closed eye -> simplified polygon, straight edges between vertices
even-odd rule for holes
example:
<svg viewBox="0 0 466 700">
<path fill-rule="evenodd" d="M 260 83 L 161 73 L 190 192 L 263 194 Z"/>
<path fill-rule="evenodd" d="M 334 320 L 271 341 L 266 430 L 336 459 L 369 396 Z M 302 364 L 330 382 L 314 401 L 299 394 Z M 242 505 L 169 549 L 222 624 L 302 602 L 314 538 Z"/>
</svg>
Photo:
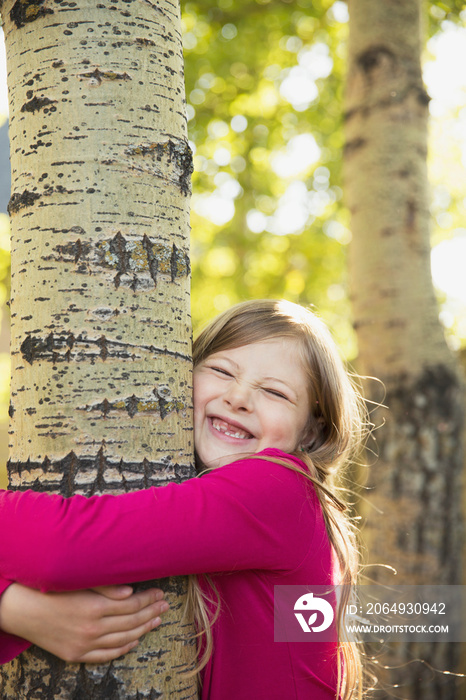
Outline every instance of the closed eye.
<svg viewBox="0 0 466 700">
<path fill-rule="evenodd" d="M 288 401 L 289 401 L 288 397 L 282 393 L 276 390 L 272 389 L 265 389 L 266 393 L 268 393 L 277 397 L 282 398 Z"/>
<path fill-rule="evenodd" d="M 215 366 L 211 366 L 210 369 L 217 373 L 225 376 L 232 377 L 233 375 L 231 373 L 224 369 L 220 367 Z"/>
</svg>

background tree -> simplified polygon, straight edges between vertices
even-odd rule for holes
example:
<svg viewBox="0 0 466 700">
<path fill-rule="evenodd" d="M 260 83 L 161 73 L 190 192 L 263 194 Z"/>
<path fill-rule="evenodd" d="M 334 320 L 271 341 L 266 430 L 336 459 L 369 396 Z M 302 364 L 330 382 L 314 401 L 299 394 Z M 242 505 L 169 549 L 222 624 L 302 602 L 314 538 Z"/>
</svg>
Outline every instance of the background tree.
<svg viewBox="0 0 466 700">
<path fill-rule="evenodd" d="M 9 75 L 12 194 L 9 205 L 12 227 L 12 355 L 10 488 L 90 494 L 106 490 L 122 491 L 179 480 L 192 474 L 192 451 L 188 233 L 188 211 L 192 155 L 187 142 L 180 26 L 176 3 L 118 2 L 107 5 L 91 2 L 5 1 L 1 6 L 6 41 Z M 0 694 L 4 698 L 77 698 L 196 697 L 195 685 L 172 670 L 192 662 L 192 650 L 179 637 L 191 628 L 179 626 L 181 599 L 175 601 L 171 620 L 134 653 L 106 667 L 67 665 L 36 648 L 1 669 Z M 171 597 L 183 591 L 183 582 L 174 579 L 161 584 Z"/>
<path fill-rule="evenodd" d="M 423 42 L 421 0 L 398 3 L 374 3 L 369 0 L 350 0 L 349 62 L 345 106 L 345 194 L 351 214 L 350 281 L 354 323 L 358 340 L 358 367 L 365 374 L 382 379 L 387 395 L 372 387 L 371 398 L 385 402 L 387 409 L 376 411 L 376 421 L 385 425 L 377 432 L 378 458 L 369 471 L 369 506 L 365 536 L 371 562 L 383 562 L 395 568 L 398 576 L 391 579 L 376 569 L 369 574 L 380 580 L 406 584 L 462 584 L 462 475 L 463 389 L 456 361 L 446 345 L 439 321 L 430 268 L 430 221 L 427 173 L 427 122 L 429 98 L 422 81 L 421 54 Z M 458 668 L 459 644 L 433 644 L 391 645 L 384 659 L 397 668 L 389 674 L 387 696 L 392 696 L 392 686 L 401 686 L 403 697 L 430 699 L 455 698 L 456 678 L 435 673 L 432 669 L 452 671 Z M 426 664 L 405 662 L 421 658 Z"/>
</svg>

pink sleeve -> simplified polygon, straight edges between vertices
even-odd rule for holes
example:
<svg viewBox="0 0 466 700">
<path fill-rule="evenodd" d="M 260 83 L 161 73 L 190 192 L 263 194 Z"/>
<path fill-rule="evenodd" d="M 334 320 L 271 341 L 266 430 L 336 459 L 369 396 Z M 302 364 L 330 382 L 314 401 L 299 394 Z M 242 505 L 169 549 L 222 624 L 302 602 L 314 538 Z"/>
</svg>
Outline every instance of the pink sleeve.
<svg viewBox="0 0 466 700">
<path fill-rule="evenodd" d="M 300 564 L 308 550 L 315 521 L 315 494 L 308 489 L 304 478 L 283 466 L 269 461 L 251 458 L 239 461 L 185 482 L 116 496 L 106 495 L 88 498 L 77 496 L 69 498 L 33 492 L 0 492 L 0 531 L 4 534 L 0 550 L 0 572 L 8 578 L 42 590 L 65 590 L 151 579 L 183 574 L 254 569 L 291 570 Z M 276 457 L 286 456 L 274 450 Z"/>
<path fill-rule="evenodd" d="M 0 665 L 8 662 L 21 653 L 30 646 L 29 642 L 14 635 L 7 634 L 0 629 Z M 8 586 L 11 585 L 11 581 L 5 579 L 0 576 L 0 595 L 2 595 Z"/>
</svg>

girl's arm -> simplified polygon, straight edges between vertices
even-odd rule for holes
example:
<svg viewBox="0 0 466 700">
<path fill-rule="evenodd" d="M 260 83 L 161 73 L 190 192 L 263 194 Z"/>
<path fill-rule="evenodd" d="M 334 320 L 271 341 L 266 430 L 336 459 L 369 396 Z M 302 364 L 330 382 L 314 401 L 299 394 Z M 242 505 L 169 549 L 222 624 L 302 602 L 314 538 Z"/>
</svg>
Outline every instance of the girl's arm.
<svg viewBox="0 0 466 700">
<path fill-rule="evenodd" d="M 304 478 L 274 462 L 251 458 L 239 461 L 182 483 L 115 496 L 107 495 L 88 498 L 77 496 L 66 499 L 59 496 L 33 492 L 4 492 L 0 494 L 0 532 L 7 533 L 0 546 L 0 572 L 9 579 L 43 590 L 72 590 L 183 574 L 253 569 L 289 570 L 296 567 L 306 555 L 315 521 L 315 510 L 305 506 L 315 495 L 307 489 Z M 284 458 L 283 453 L 270 449 L 269 454 Z"/>
<path fill-rule="evenodd" d="M 93 591 L 89 590 L 61 593 L 44 593 L 13 583 L 4 592 L 0 600 L 0 663 L 6 663 L 33 643 L 69 662 L 104 663 L 120 656 L 136 646 L 140 637 L 160 624 L 160 615 L 170 607 L 163 599 L 163 592 L 155 588 L 135 594 L 129 586 L 108 587 Z"/>
<path fill-rule="evenodd" d="M 29 642 L 15 635 L 13 630 L 11 634 L 6 632 L 2 627 L 2 603 L 4 596 L 4 592 L 11 586 L 11 582 L 5 579 L 0 576 L 0 664 L 6 663 L 25 650 L 30 644 Z"/>
</svg>

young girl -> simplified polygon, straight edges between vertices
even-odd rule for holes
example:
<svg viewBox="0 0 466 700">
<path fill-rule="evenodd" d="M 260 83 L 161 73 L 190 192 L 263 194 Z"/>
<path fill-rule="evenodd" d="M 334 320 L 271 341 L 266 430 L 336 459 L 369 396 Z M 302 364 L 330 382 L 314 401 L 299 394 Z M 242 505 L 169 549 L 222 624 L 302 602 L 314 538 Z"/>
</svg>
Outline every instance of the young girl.
<svg viewBox="0 0 466 700">
<path fill-rule="evenodd" d="M 12 533 L 0 547 L 0 571 L 6 583 L 13 581 L 38 589 L 67 591 L 184 574 L 192 575 L 190 585 L 197 627 L 202 631 L 202 700 L 255 699 L 333 700 L 360 696 L 359 662 L 353 645 L 338 644 L 337 640 L 319 643 L 274 642 L 274 585 L 329 585 L 355 582 L 357 558 L 352 529 L 339 499 L 334 495 L 336 476 L 362 438 L 362 404 L 347 374 L 327 328 L 313 313 L 289 302 L 264 300 L 243 303 L 220 315 L 199 336 L 194 345 L 194 427 L 196 455 L 202 476 L 180 483 L 121 495 L 65 498 L 32 492 L 2 492 L 0 496 L 0 531 Z M 14 584 L 4 593 L 0 609 L 4 662 L 28 645 L 7 633 L 15 633 L 42 645 L 60 649 L 62 630 L 59 621 L 53 647 L 50 629 L 41 634 L 40 615 L 53 627 L 53 600 L 61 614 L 69 596 L 75 596 L 71 605 L 86 608 L 91 591 L 60 594 L 56 599 Z M 115 657 L 122 652 L 125 626 L 117 620 L 135 611 L 117 607 L 133 600 L 123 588 L 104 591 L 109 597 L 107 614 L 113 625 L 107 643 Z M 125 622 L 137 637 L 158 623 L 151 620 L 162 611 L 155 591 L 136 601 L 148 614 Z M 97 642 L 81 660 L 96 662 L 110 658 Z M 28 594 L 33 596 L 33 615 L 23 615 Z M 217 590 L 220 607 L 205 602 Z"/>
</svg>

